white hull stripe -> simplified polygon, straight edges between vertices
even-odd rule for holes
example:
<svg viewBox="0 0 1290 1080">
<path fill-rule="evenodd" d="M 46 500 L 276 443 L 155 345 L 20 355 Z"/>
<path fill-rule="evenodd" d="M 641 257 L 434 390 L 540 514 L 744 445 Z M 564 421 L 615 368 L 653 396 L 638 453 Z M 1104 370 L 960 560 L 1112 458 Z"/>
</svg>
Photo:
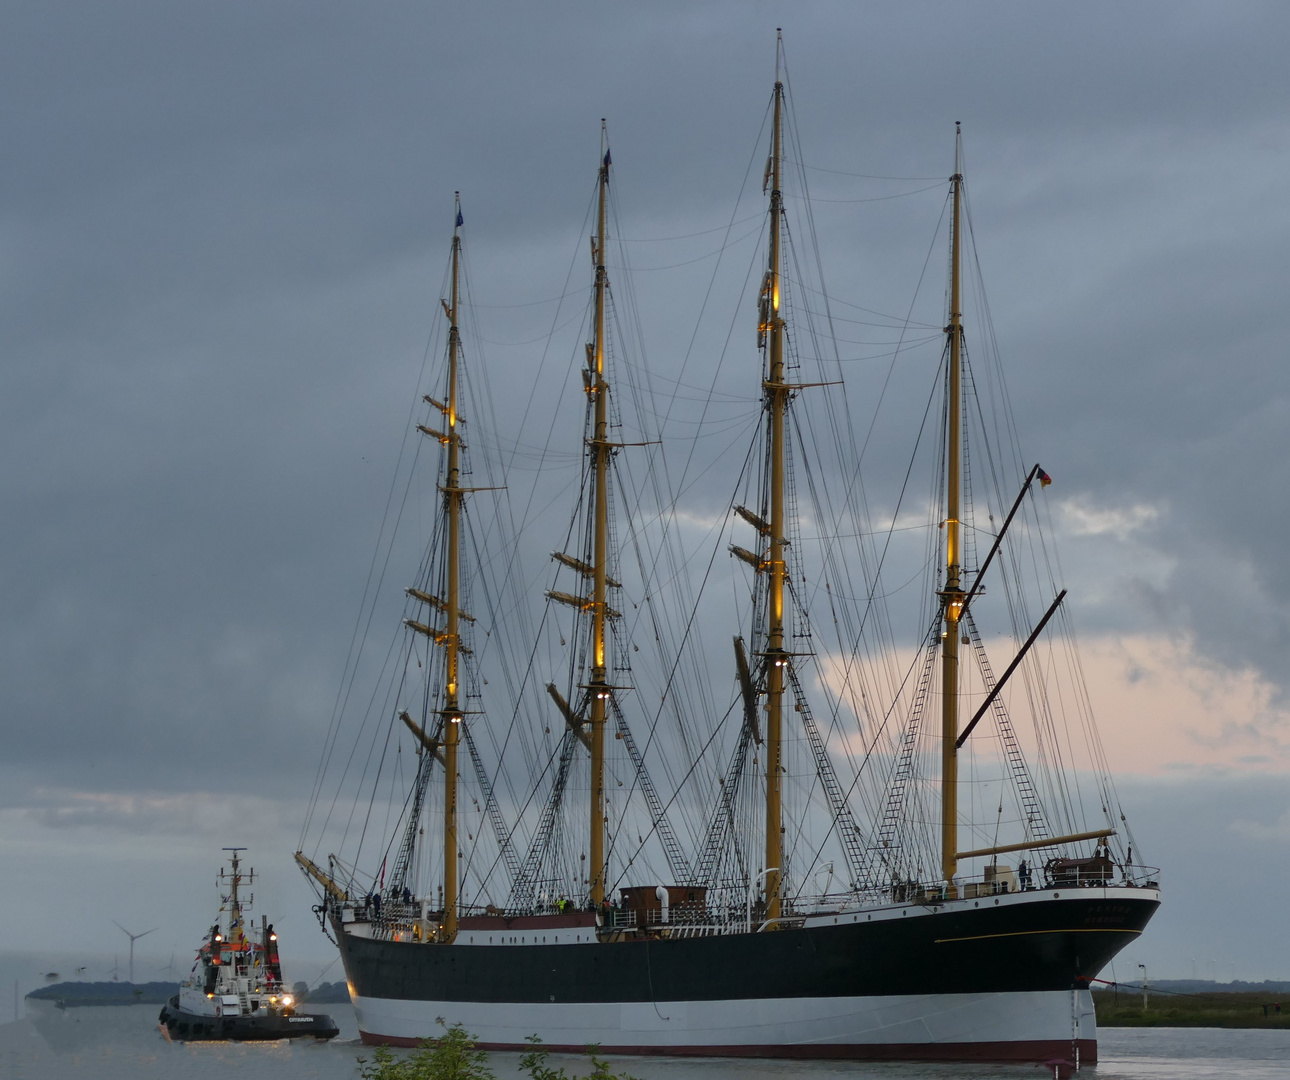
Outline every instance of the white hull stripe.
<svg viewBox="0 0 1290 1080">
<path fill-rule="evenodd" d="M 1061 991 L 668 1002 L 511 1004 L 418 1001 L 359 997 L 354 1000 L 359 1028 L 366 1041 L 410 1043 L 441 1034 L 437 1019 L 460 1024 L 484 1046 L 523 1046 L 528 1036 L 537 1034 L 547 1046 L 581 1048 L 595 1043 L 607 1052 L 703 1052 L 705 1047 L 756 1054 L 758 1048 L 800 1048 L 803 1056 L 847 1056 L 844 1048 L 989 1044 L 1072 1044 L 1096 1040 L 1094 1009 L 1089 991 Z"/>
</svg>

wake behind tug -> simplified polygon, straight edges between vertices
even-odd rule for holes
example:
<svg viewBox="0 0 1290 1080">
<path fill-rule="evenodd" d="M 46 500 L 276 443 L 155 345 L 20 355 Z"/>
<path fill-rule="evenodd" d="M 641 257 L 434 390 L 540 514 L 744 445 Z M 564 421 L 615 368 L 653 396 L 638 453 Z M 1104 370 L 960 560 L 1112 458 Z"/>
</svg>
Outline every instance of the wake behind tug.
<svg viewBox="0 0 1290 1080">
<path fill-rule="evenodd" d="M 243 848 L 228 848 L 232 852 L 231 871 L 221 872 L 219 881 L 231 884 L 231 893 L 222 897 L 220 916 L 200 948 L 190 976 L 159 1013 L 159 1029 L 169 1041 L 261 1041 L 306 1037 L 329 1039 L 340 1033 L 330 1015 L 295 1012 L 296 1002 L 283 983 L 276 933 L 263 915 L 258 934 L 246 932 L 244 903 L 239 896 L 239 886 L 253 880 L 254 870 L 242 875 L 237 852 Z"/>
</svg>

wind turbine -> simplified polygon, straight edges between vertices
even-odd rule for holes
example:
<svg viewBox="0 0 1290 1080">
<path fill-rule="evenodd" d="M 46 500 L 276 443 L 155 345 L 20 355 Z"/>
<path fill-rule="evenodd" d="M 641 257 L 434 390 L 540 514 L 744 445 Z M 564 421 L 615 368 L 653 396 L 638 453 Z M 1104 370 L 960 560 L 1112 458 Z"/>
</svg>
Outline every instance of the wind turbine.
<svg viewBox="0 0 1290 1080">
<path fill-rule="evenodd" d="M 133 934 L 113 919 L 113 924 L 126 933 L 130 940 L 129 969 L 129 980 L 133 985 L 133 958 L 134 944 L 137 939 L 153 932 L 159 928 L 154 928 L 137 934 Z"/>
</svg>

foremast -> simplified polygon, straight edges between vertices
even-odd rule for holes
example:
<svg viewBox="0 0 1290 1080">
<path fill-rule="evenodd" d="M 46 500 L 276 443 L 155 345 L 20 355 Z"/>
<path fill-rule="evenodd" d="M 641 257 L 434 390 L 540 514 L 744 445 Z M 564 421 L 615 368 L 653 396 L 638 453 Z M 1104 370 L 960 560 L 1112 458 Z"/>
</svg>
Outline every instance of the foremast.
<svg viewBox="0 0 1290 1080">
<path fill-rule="evenodd" d="M 783 706 L 787 657 L 784 647 L 784 600 L 786 569 L 784 554 L 785 508 L 785 423 L 790 388 L 786 385 L 784 359 L 784 321 L 780 314 L 781 234 L 783 210 L 782 185 L 782 136 L 784 89 L 780 74 L 782 36 L 777 36 L 777 69 L 773 100 L 773 132 L 769 179 L 770 185 L 768 263 L 761 310 L 760 338 L 769 352 L 763 393 L 770 426 L 770 506 L 768 568 L 769 580 L 766 650 L 766 720 L 765 743 L 766 771 L 765 884 L 765 917 L 768 922 L 778 919 L 781 913 L 783 871 L 782 748 Z"/>
<path fill-rule="evenodd" d="M 594 424 L 589 446 L 592 463 L 594 499 L 592 582 L 592 665 L 588 690 L 590 698 L 589 733 L 591 761 L 591 789 L 589 843 L 589 893 L 591 902 L 599 909 L 605 898 L 605 727 L 611 688 L 608 678 L 606 632 L 608 574 L 607 570 L 609 521 L 608 476 L 612 447 L 609 440 L 608 387 L 605 370 L 605 330 L 608 277 L 604 258 L 609 174 L 611 162 L 605 122 L 602 118 L 601 161 L 598 182 L 597 234 L 593 239 L 593 257 L 595 266 L 593 340 L 589 347 L 588 391 L 594 408 Z"/>
<path fill-rule="evenodd" d="M 950 896 L 957 895 L 954 880 L 958 865 L 958 823 L 957 788 L 959 723 L 958 708 L 960 621 L 965 593 L 963 589 L 961 501 L 962 482 L 961 469 L 961 354 L 962 350 L 961 277 L 961 209 L 962 205 L 961 128 L 956 121 L 955 173 L 951 178 L 952 202 L 951 235 L 951 270 L 949 318 L 946 328 L 948 357 L 947 398 L 946 548 L 946 578 L 940 596 L 943 622 L 942 641 L 942 748 L 941 805 L 942 875 Z"/>
</svg>

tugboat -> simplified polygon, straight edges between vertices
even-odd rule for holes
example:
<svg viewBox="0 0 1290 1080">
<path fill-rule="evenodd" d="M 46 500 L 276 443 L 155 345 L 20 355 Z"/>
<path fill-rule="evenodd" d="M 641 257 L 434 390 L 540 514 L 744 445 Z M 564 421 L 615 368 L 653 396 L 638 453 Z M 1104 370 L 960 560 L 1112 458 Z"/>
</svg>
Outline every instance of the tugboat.
<svg viewBox="0 0 1290 1080">
<path fill-rule="evenodd" d="M 230 871 L 221 870 L 218 881 L 230 884 L 230 892 L 222 897 L 221 918 L 214 924 L 200 948 L 190 976 L 159 1013 L 159 1028 L 168 1041 L 258 1041 L 308 1037 L 324 1040 L 337 1036 L 338 1028 L 329 1015 L 296 1012 L 296 1002 L 283 983 L 276 932 L 262 915 L 258 935 L 247 932 L 246 913 L 254 897 L 240 898 L 239 886 L 253 882 L 254 869 L 243 875 L 238 854 L 246 848 L 224 848 L 232 853 Z"/>
</svg>

